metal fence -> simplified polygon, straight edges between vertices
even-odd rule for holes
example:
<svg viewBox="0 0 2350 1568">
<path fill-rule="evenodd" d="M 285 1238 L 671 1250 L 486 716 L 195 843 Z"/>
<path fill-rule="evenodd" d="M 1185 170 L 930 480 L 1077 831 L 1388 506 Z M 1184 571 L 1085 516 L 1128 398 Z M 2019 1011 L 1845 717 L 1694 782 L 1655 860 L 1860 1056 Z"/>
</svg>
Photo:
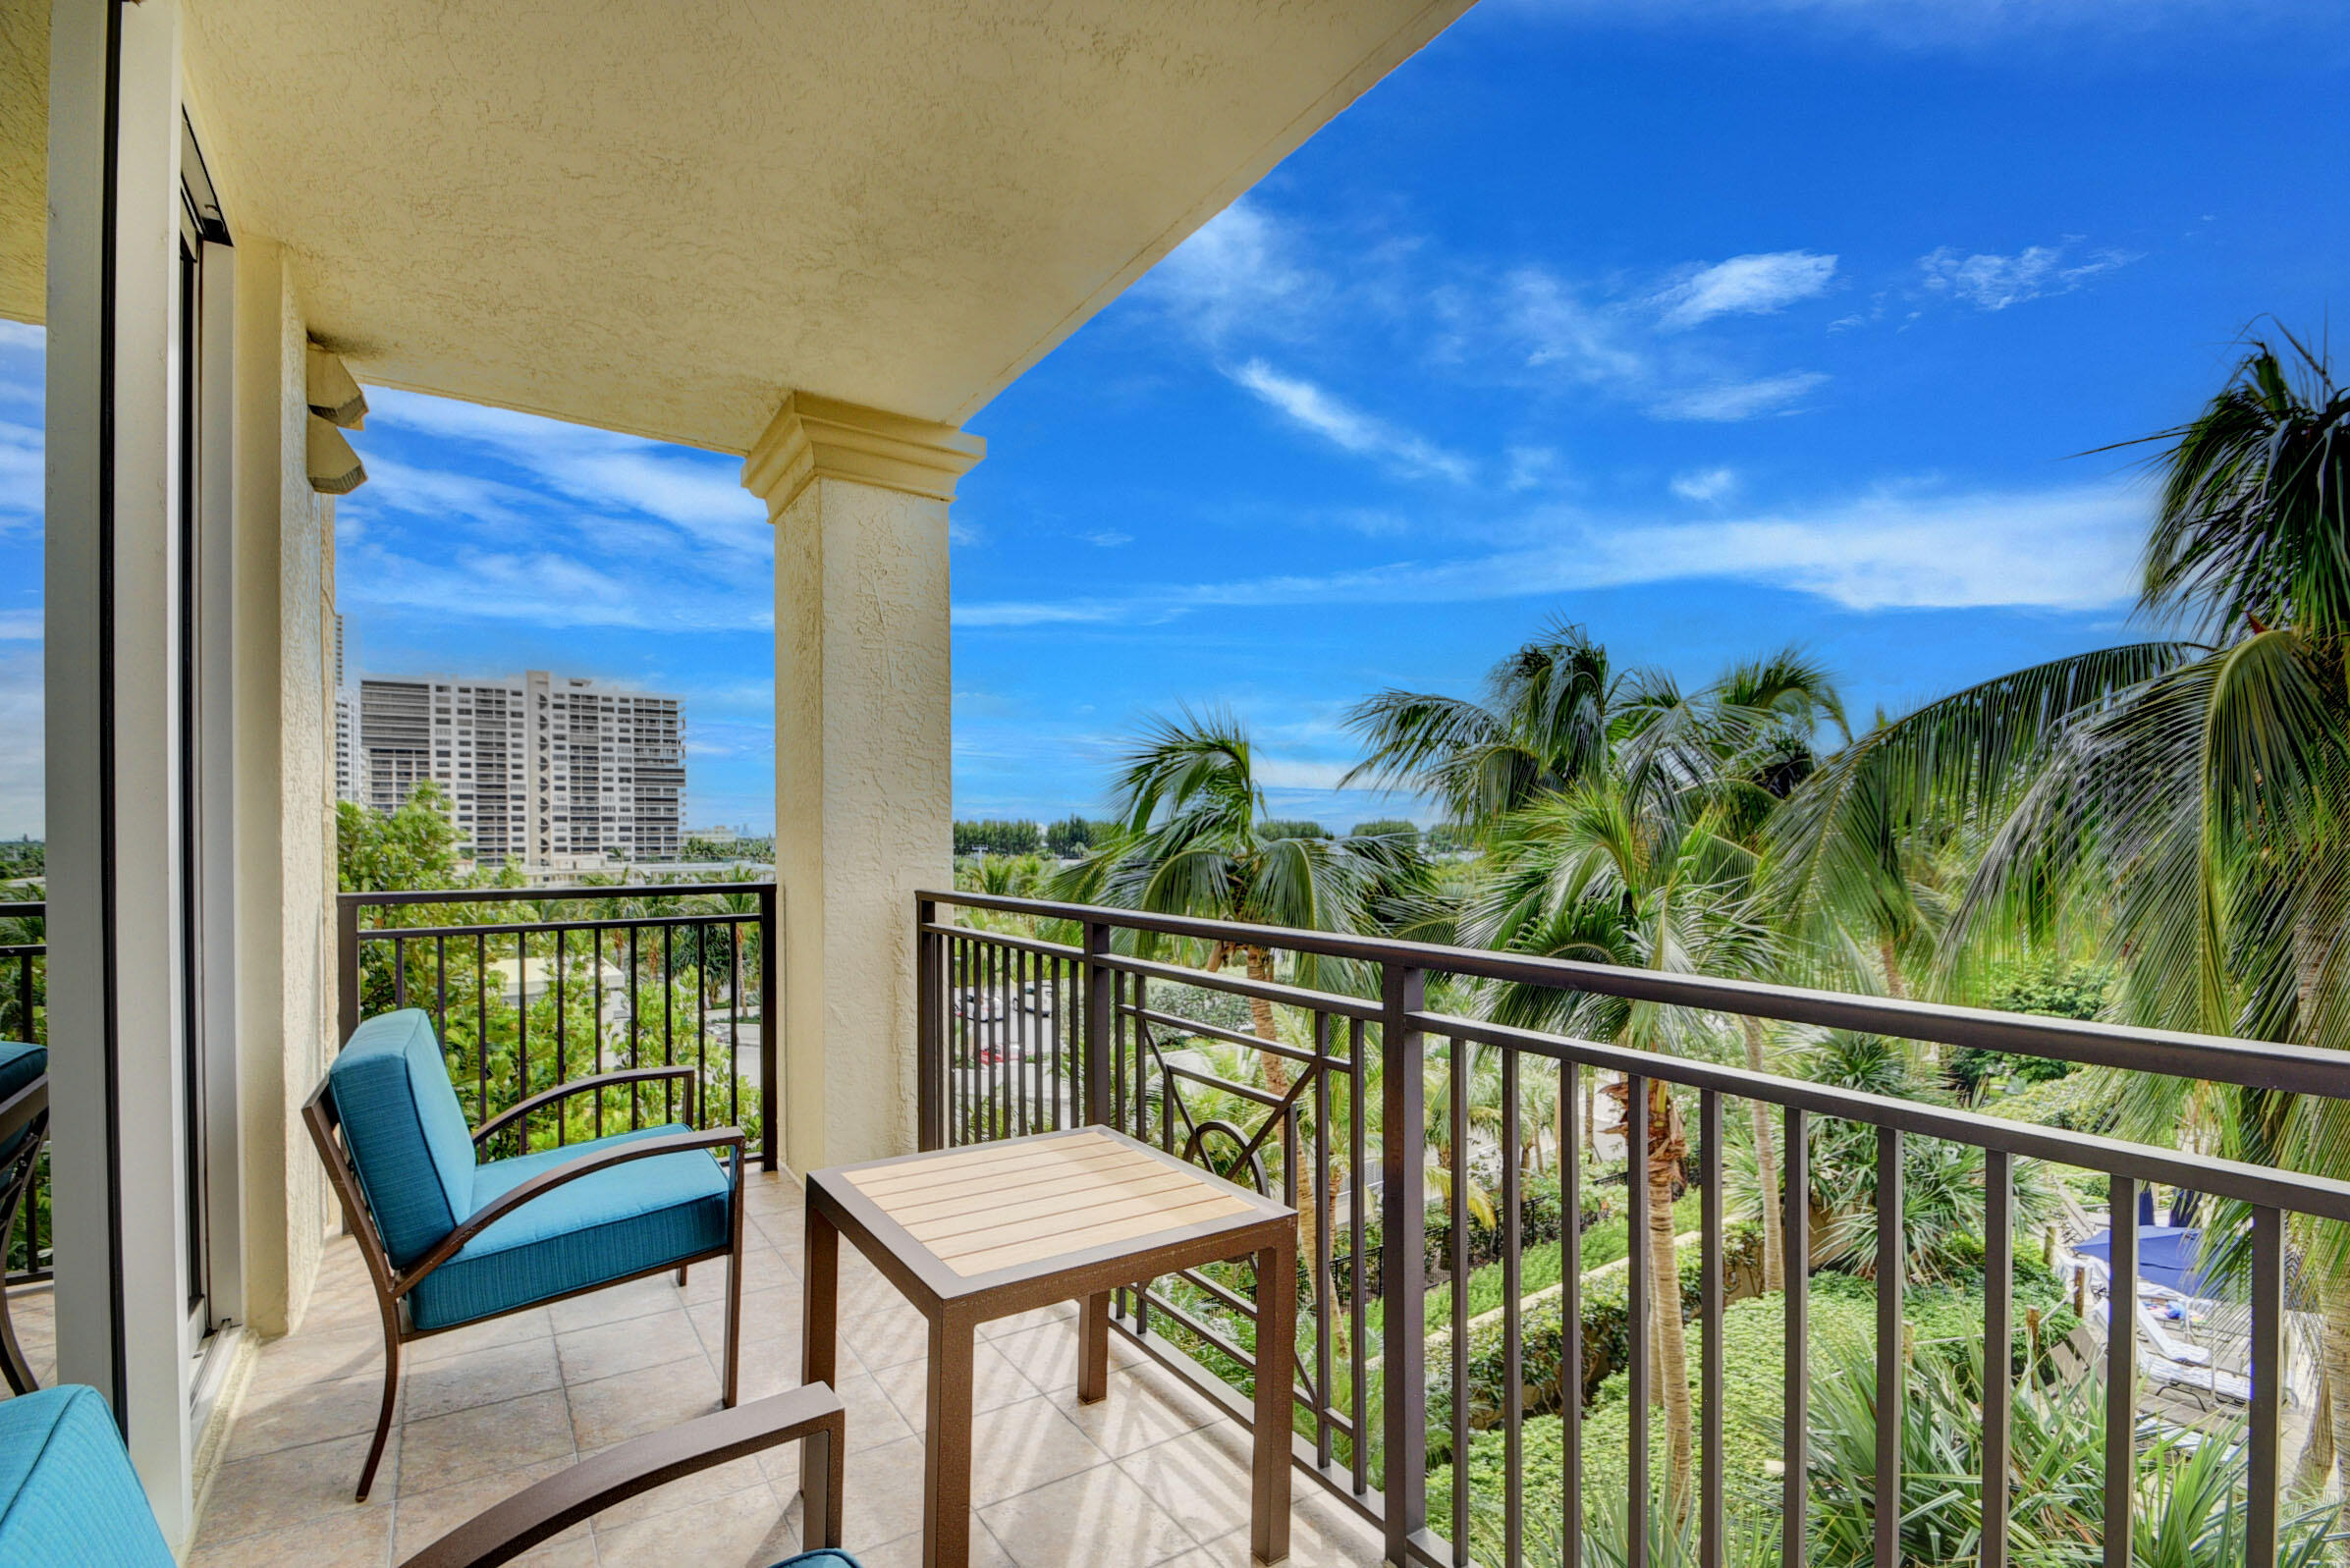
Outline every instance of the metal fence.
<svg viewBox="0 0 2350 1568">
<path fill-rule="evenodd" d="M 1626 1108 L 1624 1370 L 1629 1380 L 1620 1565 L 1650 1568 L 1657 1523 L 1670 1509 L 1693 1519 L 1687 1561 L 1718 1568 L 1731 1553 L 1724 1490 L 1725 1105 L 1762 1103 L 1781 1135 L 1785 1259 L 1812 1258 L 1810 1156 L 1816 1134 L 1839 1123 L 1874 1130 L 1874 1235 L 1884 1257 L 1903 1248 L 1905 1146 L 1937 1141 L 1981 1152 L 1984 1217 L 1979 1562 L 2005 1566 L 2012 1485 L 2014 1210 L 2018 1162 L 2037 1161 L 2105 1174 L 2114 1280 L 2135 1280 L 2139 1192 L 2153 1182 L 2194 1190 L 2245 1217 L 2233 1239 L 2249 1252 L 2249 1397 L 2243 1417 L 2242 1562 L 2271 1568 L 2278 1560 L 2287 1216 L 2350 1221 L 2349 1183 L 1429 1010 L 1432 978 L 1551 991 L 2194 1078 L 2242 1088 L 2350 1099 L 2350 1061 L 2323 1051 L 1490 952 L 956 892 L 917 897 L 919 1128 L 925 1149 L 966 1144 L 1089 1121 L 1112 1125 L 1301 1207 L 1300 1354 L 1294 1400 L 1297 1466 L 1385 1531 L 1389 1561 L 1453 1568 L 1470 1562 L 1474 1518 L 1501 1520 L 1491 1558 L 1579 1564 L 1586 1487 L 1584 1290 L 1580 1251 L 1586 1131 L 1572 1113 L 1556 1119 L 1561 1248 L 1558 1316 L 1532 1321 L 1521 1297 L 1523 1147 L 1532 1089 L 1571 1108 L 1592 1074 L 1612 1079 Z M 1651 1454 L 1651 1301 L 1683 1285 L 1652 1277 L 1647 1163 L 1652 1083 L 1694 1101 L 1693 1174 L 1703 1210 L 1691 1357 L 1698 1384 L 1694 1497 L 1661 1500 Z M 1253 1324 L 1253 1284 L 1238 1271 L 1194 1271 L 1121 1295 L 1118 1326 L 1246 1423 L 1254 1358 L 1233 1324 Z M 1859 1499 L 1877 1568 L 1904 1560 L 1902 1411 L 1912 1385 L 1903 1335 L 1904 1268 L 1875 1271 L 1876 1461 Z M 2104 1406 L 2100 1553 L 2108 1568 L 2130 1564 L 2141 1426 L 2138 1332 L 2117 1289 L 2104 1356 Z M 1804 1564 L 1815 1473 L 1809 1452 L 1808 1268 L 1788 1267 L 1785 1285 L 1776 1561 Z M 1500 1405 L 1473 1410 L 1470 1289 L 1475 1146 L 1499 1148 Z M 1522 1436 L 1529 1358 L 1556 1362 L 1562 1449 L 1555 1475 L 1532 1476 Z M 1559 1539 L 1529 1540 L 1526 1487 L 1556 1481 L 1564 1501 Z M 1503 1433 L 1502 1481 L 1476 1495 L 1468 1478 L 1473 1426 Z M 1498 1058 L 1498 1103 L 1471 1108 L 1471 1056 Z M 1448 1515 L 1429 1517 L 1431 1454 L 1454 1464 Z M 988 915 L 1020 917 L 1039 937 L 973 927 Z M 1433 1332 L 1424 1318 L 1431 1290 L 1448 1291 L 1449 1310 Z M 1310 984 L 1272 980 L 1276 953 Z M 1206 1016 L 1237 1002 L 1253 1015 L 1236 1023 Z"/>
<path fill-rule="evenodd" d="M 766 1169 L 777 1169 L 776 888 L 771 882 L 600 888 L 504 889 L 340 894 L 338 898 L 339 1040 L 347 1042 L 363 1018 L 411 1005 L 431 1012 L 456 1084 L 478 1124 L 538 1090 L 597 1073 L 638 1066 L 693 1065 L 700 1079 L 695 1103 L 702 1125 L 743 1125 Z M 548 1145 L 674 1117 L 674 1082 L 638 1098 L 635 1089 L 583 1097 L 523 1136 Z"/>
<path fill-rule="evenodd" d="M 44 902 L 0 902 L 0 1039 L 46 1045 L 45 995 L 47 948 L 44 936 L 45 908 Z M 49 1158 L 44 1149 L 15 1235 L 6 1239 L 6 1280 L 11 1285 L 49 1279 L 52 1275 L 53 1238 L 51 1234 Z"/>
</svg>

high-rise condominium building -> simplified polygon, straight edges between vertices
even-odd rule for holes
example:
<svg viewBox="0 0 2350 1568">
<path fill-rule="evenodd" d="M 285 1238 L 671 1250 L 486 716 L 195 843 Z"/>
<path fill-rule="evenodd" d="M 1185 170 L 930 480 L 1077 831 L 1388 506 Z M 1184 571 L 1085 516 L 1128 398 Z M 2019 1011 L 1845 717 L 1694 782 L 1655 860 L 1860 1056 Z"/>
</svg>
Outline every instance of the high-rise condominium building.
<svg viewBox="0 0 2350 1568">
<path fill-rule="evenodd" d="M 677 858 L 683 848 L 685 787 L 683 704 L 679 698 L 621 690 L 605 683 L 533 672 L 518 678 L 482 680 L 364 678 L 357 689 L 353 797 L 386 813 L 400 807 L 420 780 L 432 779 L 449 804 L 463 855 L 490 864 L 511 860 L 536 868 L 577 869 L 615 858 L 639 861 Z"/>
</svg>

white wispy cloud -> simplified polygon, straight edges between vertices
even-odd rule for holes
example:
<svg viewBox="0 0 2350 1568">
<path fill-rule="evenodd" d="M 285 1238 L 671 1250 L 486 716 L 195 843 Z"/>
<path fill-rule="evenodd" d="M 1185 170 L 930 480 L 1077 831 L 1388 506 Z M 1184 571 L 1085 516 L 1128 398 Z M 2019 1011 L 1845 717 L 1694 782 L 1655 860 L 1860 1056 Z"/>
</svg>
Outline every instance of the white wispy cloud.
<svg viewBox="0 0 2350 1568">
<path fill-rule="evenodd" d="M 0 533 L 8 530 L 12 520 L 38 519 L 45 508 L 43 454 L 43 432 L 39 427 L 0 421 Z"/>
<path fill-rule="evenodd" d="M 1146 598 L 975 603 L 956 606 L 956 622 L 970 628 L 1150 621 L 1204 608 L 1342 603 L 1449 602 L 1505 599 L 1704 578 L 1739 580 L 1805 593 L 1851 611 L 1993 608 L 2086 610 L 2122 606 L 2133 598 L 2135 554 L 2145 526 L 2146 499 L 2125 485 L 2102 484 L 2037 491 L 1986 491 L 1947 495 L 1890 489 L 1822 504 L 1696 522 L 1549 511 L 1522 518 L 1519 533 L 1535 543 L 1451 559 L 1394 561 L 1339 572 L 1161 586 Z"/>
<path fill-rule="evenodd" d="M 1251 358 L 1229 373 L 1235 382 L 1297 424 L 1352 454 L 1375 459 L 1410 476 L 1434 475 L 1464 483 L 1473 476 L 1474 464 L 1466 458 L 1447 450 L 1411 432 L 1352 406 L 1311 381 L 1278 372 L 1262 358 Z"/>
<path fill-rule="evenodd" d="M 1663 311 L 1660 322 L 1669 330 L 1684 330 L 1723 314 L 1760 314 L 1776 312 L 1792 303 L 1825 294 L 1836 274 L 1837 256 L 1795 250 L 1742 255 L 1695 270 L 1655 297 Z"/>
<path fill-rule="evenodd" d="M 1116 529 L 1102 529 L 1079 535 L 1084 541 L 1097 547 L 1106 549 L 1121 547 L 1131 543 L 1133 538 L 1131 534 Z"/>
<path fill-rule="evenodd" d="M 1823 372 L 1799 371 L 1744 380 L 1728 378 L 1663 391 L 1651 404 L 1652 411 L 1663 417 L 1694 421 L 1733 422 L 1782 410 L 1831 379 Z"/>
<path fill-rule="evenodd" d="M 2116 269 L 2138 258 L 2120 251 L 2103 250 L 2067 265 L 2068 243 L 2050 246 L 2033 245 L 2013 254 L 1980 253 L 1966 254 L 1953 247 L 1941 247 L 1918 260 L 1922 283 L 1927 291 L 1957 299 L 1987 311 L 1997 311 L 2030 299 L 2072 292 L 2094 276 Z"/>
<path fill-rule="evenodd" d="M 44 637 L 44 612 L 37 608 L 0 610 L 0 641 L 38 641 Z"/>
<path fill-rule="evenodd" d="M 719 455 L 696 453 L 639 438 L 476 405 L 387 390 L 371 390 L 371 421 L 484 448 L 544 483 L 555 494 L 601 509 L 633 511 L 659 519 L 703 545 L 745 557 L 760 557 L 772 551 L 763 503 L 739 486 L 739 460 Z M 472 482 L 461 473 L 445 481 L 453 486 Z"/>
<path fill-rule="evenodd" d="M 1139 300 L 1155 302 L 1185 329 L 1211 345 L 1221 344 L 1242 327 L 1276 337 L 1290 337 L 1303 328 L 1305 314 L 1328 298 L 1333 287 L 1327 275 L 1303 259 L 1301 243 L 1282 220 L 1253 199 L 1243 197 L 1202 226 L 1139 281 L 1130 294 Z"/>
<path fill-rule="evenodd" d="M 1668 487 L 1674 495 L 1693 502 L 1708 503 L 1721 499 L 1732 493 L 1737 488 L 1738 478 L 1734 470 L 1724 465 L 1688 471 L 1673 476 Z"/>
<path fill-rule="evenodd" d="M 773 626 L 772 599 L 764 592 L 747 592 L 741 583 L 639 560 L 599 566 L 560 549 L 506 551 L 461 548 L 434 560 L 363 544 L 338 565 L 339 598 L 352 607 L 427 613 L 441 618 L 513 622 L 552 628 L 619 628 L 661 631 L 764 631 Z"/>
</svg>

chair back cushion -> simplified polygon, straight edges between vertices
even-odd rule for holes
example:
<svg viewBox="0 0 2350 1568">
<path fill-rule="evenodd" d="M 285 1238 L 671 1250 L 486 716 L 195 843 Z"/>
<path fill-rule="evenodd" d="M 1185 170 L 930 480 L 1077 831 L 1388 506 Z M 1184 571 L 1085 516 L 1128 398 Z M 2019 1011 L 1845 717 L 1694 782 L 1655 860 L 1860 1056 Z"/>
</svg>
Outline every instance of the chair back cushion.
<svg viewBox="0 0 2350 1568">
<path fill-rule="evenodd" d="M 0 1565 L 38 1565 L 53 1568 L 171 1568 L 175 1561 L 156 1524 L 145 1493 L 126 1454 L 108 1407 L 94 1388 L 65 1385 L 0 1401 Z"/>
<path fill-rule="evenodd" d="M 405 1269 L 422 1257 L 472 1211 L 475 1161 L 470 1136 L 428 1012 L 408 1008 L 362 1021 L 329 1070 L 330 1093 L 372 1217 L 394 1267 Z"/>
</svg>

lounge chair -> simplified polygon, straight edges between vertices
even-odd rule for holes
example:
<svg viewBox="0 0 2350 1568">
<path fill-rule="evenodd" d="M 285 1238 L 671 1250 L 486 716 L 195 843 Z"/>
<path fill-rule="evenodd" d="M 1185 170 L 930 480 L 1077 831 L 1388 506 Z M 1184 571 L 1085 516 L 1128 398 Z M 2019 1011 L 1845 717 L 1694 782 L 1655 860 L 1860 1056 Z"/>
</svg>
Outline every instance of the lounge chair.
<svg viewBox="0 0 2350 1568">
<path fill-rule="evenodd" d="M 4 1265 L 6 1248 L 34 1185 L 48 1130 L 48 1083 L 45 1047 L 16 1042 L 0 1042 L 0 1265 Z M 13 1394 L 24 1395 L 38 1386 L 16 1334 L 4 1284 L 0 1284 L 0 1377 L 4 1377 Z"/>
<path fill-rule="evenodd" d="M 818 1546 L 788 1559 L 777 1568 L 856 1568 L 855 1560 L 841 1550 L 845 1414 L 833 1390 L 819 1382 L 620 1444 L 534 1485 L 467 1521 L 408 1560 L 403 1568 L 496 1568 L 604 1508 L 687 1475 L 797 1438 L 805 1443 L 802 1456 L 803 1541 Z M 105 1402 L 94 1388 L 67 1385 L 0 1403 L 0 1568 L 175 1568 Z M 677 1545 L 665 1561 L 696 1563 L 688 1512 L 676 1528 Z"/>
<path fill-rule="evenodd" d="M 683 1286 L 690 1263 L 728 1259 L 723 1405 L 737 1402 L 741 1274 L 743 1134 L 737 1128 L 692 1131 L 694 1068 L 640 1068 L 576 1080 L 527 1098 L 469 1132 L 428 1012 L 409 1009 L 369 1018 L 359 1026 L 303 1107 L 303 1115 L 375 1284 L 386 1341 L 385 1382 L 378 1424 L 355 1492 L 364 1501 L 383 1454 L 399 1384 L 400 1347 L 404 1342 L 674 1269 Z M 674 1079 L 683 1082 L 685 1123 L 655 1126 L 498 1161 L 481 1162 L 478 1151 L 490 1139 L 575 1096 Z"/>
</svg>

